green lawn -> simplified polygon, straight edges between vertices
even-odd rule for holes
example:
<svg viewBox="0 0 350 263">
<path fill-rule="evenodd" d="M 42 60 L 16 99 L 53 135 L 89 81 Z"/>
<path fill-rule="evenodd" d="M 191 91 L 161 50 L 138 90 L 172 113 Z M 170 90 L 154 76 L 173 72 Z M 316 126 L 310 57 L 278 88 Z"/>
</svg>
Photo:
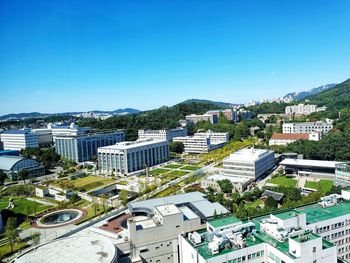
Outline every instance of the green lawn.
<svg viewBox="0 0 350 263">
<path fill-rule="evenodd" d="M 171 171 L 167 173 L 166 172 L 166 176 L 175 176 L 180 177 L 185 175 L 189 173 L 187 172 L 178 170 L 174 170 L 172 171 Z"/>
<path fill-rule="evenodd" d="M 9 210 L 16 212 L 17 213 L 18 213 L 26 215 L 34 213 L 33 212 L 33 207 L 36 206 L 36 212 L 38 213 L 48 208 L 49 208 L 49 206 L 35 202 L 24 199 L 26 198 L 20 197 L 4 197 L 0 198 L 0 211 L 6 209 L 7 205 L 8 207 L 8 202 L 10 198 L 13 198 L 15 207 Z M 32 208 L 30 209 L 32 210 L 28 210 L 28 207 Z"/>
<path fill-rule="evenodd" d="M 167 169 L 157 168 L 150 171 L 151 176 L 152 175 L 158 175 L 163 174 L 169 172 L 169 170 Z"/>
<path fill-rule="evenodd" d="M 201 168 L 200 166 L 188 165 L 185 166 L 180 169 L 183 170 L 188 170 L 193 171 L 197 170 Z"/>
<path fill-rule="evenodd" d="M 165 165 L 164 168 L 167 168 L 176 169 L 181 167 L 184 166 L 176 163 L 173 163 L 171 164 Z"/>
<path fill-rule="evenodd" d="M 11 246 L 9 244 L 5 244 L 7 245 L 0 246 L 0 259 L 4 258 L 11 255 Z M 23 249 L 28 246 L 25 242 L 19 242 L 21 243 L 16 243 L 13 248 L 14 252 L 14 253 L 21 249 Z"/>
<path fill-rule="evenodd" d="M 297 183 L 297 180 L 290 178 L 285 177 L 287 176 L 279 176 L 272 178 L 269 181 L 268 179 L 268 183 L 270 183 L 283 186 L 290 187 L 295 187 Z"/>
<path fill-rule="evenodd" d="M 100 177 L 98 176 L 94 176 L 91 175 L 84 177 L 73 180 L 56 180 L 53 184 L 59 187 L 66 188 L 72 188 L 73 190 L 84 191 L 89 191 L 94 189 L 100 187 L 116 182 L 114 179 Z"/>
<path fill-rule="evenodd" d="M 251 203 L 246 203 L 245 206 L 247 208 L 256 208 L 262 204 L 263 204 L 262 200 L 258 199 L 253 202 Z"/>
<path fill-rule="evenodd" d="M 309 181 L 306 182 L 305 187 L 307 188 L 316 189 L 314 190 L 319 190 L 323 193 L 327 193 L 332 187 L 333 185 L 333 181 L 331 180 L 321 179 L 319 182 Z"/>
</svg>

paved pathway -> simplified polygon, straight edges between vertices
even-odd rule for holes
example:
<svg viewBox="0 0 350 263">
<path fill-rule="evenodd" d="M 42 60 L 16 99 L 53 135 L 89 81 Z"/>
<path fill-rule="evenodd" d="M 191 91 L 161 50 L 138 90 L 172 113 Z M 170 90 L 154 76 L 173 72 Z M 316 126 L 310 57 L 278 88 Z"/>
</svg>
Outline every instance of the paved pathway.
<svg viewBox="0 0 350 263">
<path fill-rule="evenodd" d="M 27 199 L 26 197 L 27 200 L 35 202 L 46 205 L 51 206 L 56 206 L 56 204 L 50 202 L 45 200 L 37 199 L 28 197 Z"/>
</svg>

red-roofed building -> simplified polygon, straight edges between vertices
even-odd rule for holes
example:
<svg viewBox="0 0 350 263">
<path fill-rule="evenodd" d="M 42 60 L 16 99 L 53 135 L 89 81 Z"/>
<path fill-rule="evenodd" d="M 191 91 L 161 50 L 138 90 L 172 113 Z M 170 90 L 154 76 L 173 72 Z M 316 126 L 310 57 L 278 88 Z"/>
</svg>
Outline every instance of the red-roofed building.
<svg viewBox="0 0 350 263">
<path fill-rule="evenodd" d="M 273 134 L 269 141 L 269 145 L 285 145 L 292 142 L 299 140 L 310 140 L 319 141 L 321 137 L 321 133 L 315 132 L 316 133 L 304 134 L 293 134 L 281 133 L 277 133 Z"/>
</svg>

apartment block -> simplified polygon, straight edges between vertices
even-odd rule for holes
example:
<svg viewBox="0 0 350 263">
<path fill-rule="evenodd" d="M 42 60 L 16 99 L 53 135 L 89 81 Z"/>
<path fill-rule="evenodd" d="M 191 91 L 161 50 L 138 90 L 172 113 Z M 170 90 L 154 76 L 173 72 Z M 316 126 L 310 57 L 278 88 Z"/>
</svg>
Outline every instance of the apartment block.
<svg viewBox="0 0 350 263">
<path fill-rule="evenodd" d="M 318 121 L 316 122 L 311 122 L 291 123 L 283 123 L 282 127 L 283 133 L 302 134 L 308 134 L 318 132 L 325 134 L 329 132 L 329 131 L 333 129 L 333 125 L 331 121 L 327 122 Z"/>
<path fill-rule="evenodd" d="M 151 130 L 139 130 L 138 133 L 138 140 L 151 139 L 166 140 L 170 142 L 172 141 L 174 137 L 180 137 L 187 136 L 187 129 L 183 127 L 178 127 L 180 128 L 171 129 Z"/>
<path fill-rule="evenodd" d="M 158 164 L 168 161 L 170 157 L 169 150 L 169 142 L 166 140 L 160 140 L 146 139 L 148 140 L 127 141 L 104 147 L 100 147 L 98 150 L 98 165 L 100 173 L 114 173 L 123 175 L 127 175 Z"/>
<path fill-rule="evenodd" d="M 256 179 L 260 177 L 268 171 L 275 166 L 274 152 L 268 150 L 249 148 L 251 149 L 245 148 L 246 149 L 239 150 L 233 153 L 227 158 L 223 160 L 223 171 L 225 175 L 232 176 L 243 176 L 251 178 Z"/>
<path fill-rule="evenodd" d="M 206 112 L 206 114 L 215 115 L 219 117 L 220 115 L 220 113 L 222 113 L 224 117 L 228 120 L 233 122 L 237 122 L 238 120 L 238 114 L 236 110 L 230 109 L 225 109 L 223 110 L 211 110 Z"/>
<path fill-rule="evenodd" d="M 321 107 L 317 107 L 317 105 L 307 104 L 302 104 L 302 103 L 297 105 L 287 106 L 285 109 L 285 114 L 289 114 L 304 115 L 308 115 L 314 112 L 325 111 L 326 109 L 326 107 L 325 106 Z"/>
</svg>

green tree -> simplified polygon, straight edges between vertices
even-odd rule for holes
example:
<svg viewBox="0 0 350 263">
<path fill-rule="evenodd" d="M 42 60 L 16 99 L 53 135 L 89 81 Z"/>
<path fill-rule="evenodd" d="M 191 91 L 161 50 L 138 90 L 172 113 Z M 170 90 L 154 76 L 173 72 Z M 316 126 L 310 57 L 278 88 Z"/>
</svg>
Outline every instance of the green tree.
<svg viewBox="0 0 350 263">
<path fill-rule="evenodd" d="M 77 193 L 74 193 L 70 195 L 69 198 L 70 202 L 74 205 L 72 206 L 75 207 L 75 203 L 81 199 Z"/>
<path fill-rule="evenodd" d="M 8 240 L 11 247 L 11 253 L 13 253 L 13 248 L 15 243 L 19 236 L 18 233 L 17 226 L 17 222 L 15 218 L 11 217 L 9 218 L 8 218 L 5 229 L 5 235 Z"/>
<path fill-rule="evenodd" d="M 127 204 L 128 200 L 128 194 L 127 190 L 123 190 L 125 189 L 121 190 L 119 194 L 119 198 L 124 206 Z"/>
<path fill-rule="evenodd" d="M 228 179 L 225 179 L 217 181 L 218 185 L 219 184 L 221 191 L 223 191 L 225 193 L 232 193 L 233 187 L 232 182 Z"/>
<path fill-rule="evenodd" d="M 269 196 L 266 200 L 265 204 L 268 208 L 273 209 L 273 210 L 277 208 L 278 205 L 274 198 L 271 196 Z"/>
<path fill-rule="evenodd" d="M 0 170 L 0 185 L 3 185 L 5 180 L 7 177 L 6 173 L 2 170 Z"/>
<path fill-rule="evenodd" d="M 170 145 L 170 151 L 172 152 L 179 153 L 179 154 L 183 153 L 184 149 L 184 144 L 181 142 L 180 142 L 174 141 L 176 142 L 172 142 Z"/>
<path fill-rule="evenodd" d="M 39 245 L 40 241 L 40 236 L 42 235 L 38 232 L 36 232 L 32 235 L 31 239 L 32 237 L 32 242 L 34 246 L 35 246 Z"/>
<path fill-rule="evenodd" d="M 28 178 L 29 174 L 28 170 L 24 169 L 22 169 L 19 173 L 19 179 L 24 181 L 22 182 L 25 183 L 25 180 Z"/>
</svg>

